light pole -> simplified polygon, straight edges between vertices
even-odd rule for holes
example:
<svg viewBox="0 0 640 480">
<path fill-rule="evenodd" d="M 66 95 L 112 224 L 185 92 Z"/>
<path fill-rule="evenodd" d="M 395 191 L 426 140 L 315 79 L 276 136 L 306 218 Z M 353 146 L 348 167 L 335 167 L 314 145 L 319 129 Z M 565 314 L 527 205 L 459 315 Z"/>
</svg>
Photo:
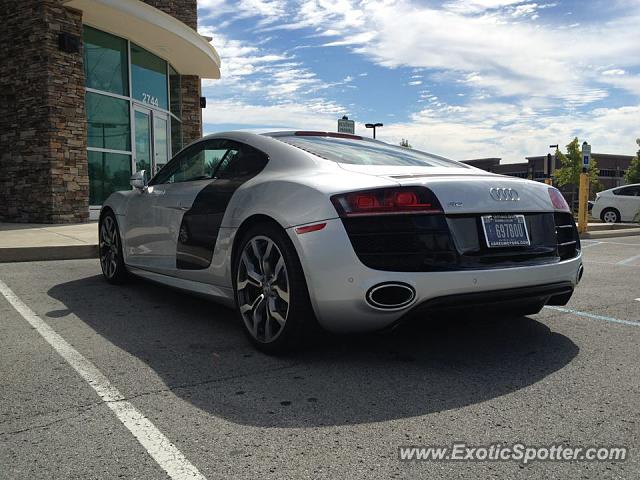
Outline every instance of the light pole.
<svg viewBox="0 0 640 480">
<path fill-rule="evenodd" d="M 382 127 L 383 125 L 383 123 L 366 123 L 365 126 L 367 128 L 372 128 L 373 130 L 373 137 L 375 140 L 376 136 L 376 128 L 378 127 Z"/>
<path fill-rule="evenodd" d="M 549 185 L 553 185 L 553 181 L 552 177 L 555 168 L 556 156 L 554 152 L 553 159 L 550 153 L 547 153 L 547 162 L 544 169 L 546 174 L 545 183 Z M 554 145 L 549 145 L 549 148 L 553 148 L 558 149 L 558 144 Z"/>
</svg>

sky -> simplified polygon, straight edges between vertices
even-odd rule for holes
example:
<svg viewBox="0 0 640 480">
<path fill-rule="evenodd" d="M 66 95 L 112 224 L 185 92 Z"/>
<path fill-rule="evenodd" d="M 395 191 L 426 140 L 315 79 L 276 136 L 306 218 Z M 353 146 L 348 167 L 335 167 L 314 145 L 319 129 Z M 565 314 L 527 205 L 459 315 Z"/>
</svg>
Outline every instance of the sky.
<svg viewBox="0 0 640 480">
<path fill-rule="evenodd" d="M 310 0 L 297 2 L 286 0 L 198 0 L 199 33 L 210 37 L 222 61 L 220 80 L 203 80 L 203 93 L 208 99 L 203 114 L 204 134 L 230 130 L 266 131 L 288 129 L 336 131 L 338 118 L 347 115 L 356 122 L 356 134 L 371 136 L 363 123 L 380 122 L 385 126 L 377 130 L 377 139 L 398 144 L 404 137 L 415 148 L 458 160 L 499 156 L 506 163 L 524 161 L 525 156 L 548 154 L 550 144 L 567 145 L 575 135 L 591 144 L 595 153 L 635 154 L 640 133 L 640 0 L 555 0 L 534 2 L 513 0 Z"/>
</svg>

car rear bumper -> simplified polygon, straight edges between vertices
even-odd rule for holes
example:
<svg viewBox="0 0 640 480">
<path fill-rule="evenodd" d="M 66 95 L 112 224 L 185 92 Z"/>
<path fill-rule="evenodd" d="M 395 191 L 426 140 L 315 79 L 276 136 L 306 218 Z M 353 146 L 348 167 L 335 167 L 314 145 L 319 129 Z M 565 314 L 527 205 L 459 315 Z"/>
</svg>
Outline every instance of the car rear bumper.
<svg viewBox="0 0 640 480">
<path fill-rule="evenodd" d="M 431 272 L 398 272 L 374 270 L 363 265 L 356 255 L 340 219 L 332 219 L 322 230 L 301 234 L 296 234 L 294 228 L 287 230 L 299 254 L 306 277 L 312 303 L 319 322 L 326 329 L 338 332 L 351 332 L 381 329 L 390 326 L 413 309 L 433 310 L 437 307 L 458 305 L 472 307 L 490 303 L 517 302 L 519 297 L 523 299 L 540 298 L 546 302 L 558 295 L 570 295 L 579 280 L 579 271 L 582 265 L 581 253 L 570 259 L 549 264 L 475 270 Z M 411 286 L 416 295 L 410 303 L 396 309 L 379 309 L 367 302 L 366 295 L 375 286 L 390 282 Z"/>
</svg>

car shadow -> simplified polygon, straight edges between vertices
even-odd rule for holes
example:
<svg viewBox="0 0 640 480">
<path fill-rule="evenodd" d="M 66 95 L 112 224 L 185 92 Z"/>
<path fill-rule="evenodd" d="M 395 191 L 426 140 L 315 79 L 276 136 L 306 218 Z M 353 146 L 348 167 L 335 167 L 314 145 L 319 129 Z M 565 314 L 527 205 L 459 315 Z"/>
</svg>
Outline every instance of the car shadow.
<svg viewBox="0 0 640 480">
<path fill-rule="evenodd" d="M 310 349 L 284 357 L 272 357 L 256 352 L 248 342 L 232 311 L 206 300 L 138 279 L 125 287 L 108 285 L 99 275 L 54 286 L 47 294 L 65 304 L 66 309 L 49 312 L 47 316 L 53 319 L 72 313 L 111 343 L 142 360 L 157 373 L 175 395 L 205 411 L 236 423 L 264 427 L 308 427 L 368 423 L 416 416 L 474 404 L 525 388 L 567 365 L 580 350 L 570 339 L 527 317 L 511 320 L 474 321 L 470 319 L 445 318 L 432 320 L 417 319 L 389 333 L 352 336 L 332 336 Z"/>
</svg>

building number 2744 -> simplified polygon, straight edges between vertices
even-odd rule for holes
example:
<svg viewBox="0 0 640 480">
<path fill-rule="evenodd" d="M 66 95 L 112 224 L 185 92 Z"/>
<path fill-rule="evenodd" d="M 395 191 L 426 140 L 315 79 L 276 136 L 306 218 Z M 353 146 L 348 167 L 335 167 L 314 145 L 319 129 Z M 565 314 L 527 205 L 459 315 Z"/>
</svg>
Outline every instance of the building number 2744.
<svg viewBox="0 0 640 480">
<path fill-rule="evenodd" d="M 153 105 L 157 107 L 158 105 L 159 107 L 159 101 L 158 97 L 155 97 L 150 95 L 146 93 L 142 93 L 143 101 L 144 103 Z"/>
</svg>

